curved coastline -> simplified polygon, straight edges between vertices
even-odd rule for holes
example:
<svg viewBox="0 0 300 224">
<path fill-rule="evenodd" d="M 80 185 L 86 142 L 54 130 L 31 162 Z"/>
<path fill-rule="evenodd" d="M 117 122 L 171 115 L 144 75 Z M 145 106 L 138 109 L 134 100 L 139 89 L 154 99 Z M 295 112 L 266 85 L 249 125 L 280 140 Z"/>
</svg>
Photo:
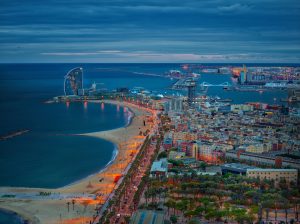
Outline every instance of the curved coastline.
<svg viewBox="0 0 300 224">
<path fill-rule="evenodd" d="M 79 179 L 63 186 L 56 188 L 52 188 L 55 190 L 57 189 L 71 187 L 71 186 L 76 184 L 95 175 L 103 172 L 114 162 L 118 154 L 118 148 L 117 144 L 114 143 L 108 140 L 101 138 L 102 139 L 107 141 L 113 144 L 114 149 L 113 150 L 112 156 L 111 158 L 105 166 L 98 171 L 90 174 L 87 176 Z M 76 134 L 79 135 L 84 135 L 82 134 Z M 98 137 L 94 137 L 92 138 L 96 138 Z M 90 137 L 92 137 L 91 135 Z"/>
<path fill-rule="evenodd" d="M 115 142 L 108 140 L 104 138 L 100 137 L 102 140 L 108 141 L 112 143 L 114 147 L 111 159 L 108 162 L 105 166 L 98 171 L 89 175 L 85 177 L 68 184 L 60 187 L 57 188 L 60 188 L 69 187 L 80 182 L 81 181 L 86 179 L 92 176 L 103 172 L 114 162 L 117 157 L 119 151 L 118 144 Z M 128 109 L 130 112 L 130 114 L 128 118 L 127 119 L 127 123 L 123 126 L 117 128 L 105 130 L 103 131 L 113 131 L 120 128 L 125 128 L 129 127 L 135 115 L 135 113 L 131 110 L 133 109 L 128 108 Z M 117 105 L 110 102 L 106 102 L 106 103 L 114 105 Z M 87 135 L 84 133 L 82 134 L 74 134 L 77 135 Z M 93 136 L 87 136 L 90 137 L 99 138 L 99 137 Z M 91 102 L 94 103 L 99 103 L 97 102 Z M 100 132 L 102 132 L 101 130 Z M 55 189 L 57 189 L 56 187 Z"/>
<path fill-rule="evenodd" d="M 130 163 L 132 160 L 131 154 L 137 152 L 137 148 L 144 140 L 144 138 L 135 139 L 140 130 L 150 129 L 150 125 L 143 126 L 142 121 L 151 114 L 148 110 L 125 102 L 106 100 L 102 101 L 98 100 L 94 101 L 90 101 L 88 102 L 115 104 L 129 109 L 131 114 L 126 125 L 119 128 L 104 131 L 81 134 L 80 135 L 100 138 L 111 142 L 115 145 L 115 149 L 112 158 L 103 169 L 82 179 L 65 186 L 53 189 L 33 188 L 0 187 L 0 193 L 7 192 L 29 193 L 42 191 L 62 194 L 77 194 L 84 195 L 99 194 L 96 192 L 102 192 L 103 196 L 93 201 L 102 204 L 114 189 L 114 180 L 117 174 L 122 173 Z M 31 223 L 58 223 L 58 215 L 65 220 L 73 221 L 78 218 L 78 213 L 66 213 L 66 202 L 71 200 L 67 198 L 60 198 L 58 199 L 35 200 L 11 199 L 2 200 L 0 204 L 0 208 L 16 213 L 27 220 Z M 86 220 L 89 220 L 95 213 L 92 203 L 88 210 L 84 209 Z M 123 137 L 125 133 L 126 137 L 126 140 L 124 145 Z M 100 183 L 99 179 L 104 179 L 104 181 Z M 134 142 L 134 148 L 131 147 Z M 77 205 L 80 209 L 82 208 L 78 205 Z"/>
</svg>

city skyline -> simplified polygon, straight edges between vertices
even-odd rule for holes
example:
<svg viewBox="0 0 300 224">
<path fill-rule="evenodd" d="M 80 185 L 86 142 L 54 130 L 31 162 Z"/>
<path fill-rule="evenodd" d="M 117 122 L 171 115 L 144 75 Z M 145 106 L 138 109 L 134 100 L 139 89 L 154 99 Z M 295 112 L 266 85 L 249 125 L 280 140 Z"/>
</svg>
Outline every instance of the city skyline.
<svg viewBox="0 0 300 224">
<path fill-rule="evenodd" d="M 200 63 L 215 62 L 232 63 L 236 62 L 255 63 L 296 63 L 300 61 L 300 2 L 295 0 L 282 1 L 278 0 L 248 1 L 250 0 L 240 1 L 233 0 L 227 1 L 218 0 L 210 1 L 189 1 L 185 2 L 177 1 L 159 1 L 153 0 L 145 2 L 133 0 L 133 1 L 73 1 L 69 3 L 65 1 L 49 1 L 43 4 L 33 1 L 29 1 L 25 3 L 16 1 L 2 1 L 0 12 L 0 51 L 0 63 L 29 62 L 92 62 L 96 63 L 115 62 L 196 62 Z"/>
</svg>

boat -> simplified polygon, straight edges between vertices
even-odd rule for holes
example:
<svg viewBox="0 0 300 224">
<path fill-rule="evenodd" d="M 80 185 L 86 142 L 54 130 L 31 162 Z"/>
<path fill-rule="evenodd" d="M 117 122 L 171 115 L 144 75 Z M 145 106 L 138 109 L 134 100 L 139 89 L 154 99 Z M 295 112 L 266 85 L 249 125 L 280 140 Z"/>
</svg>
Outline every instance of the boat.
<svg viewBox="0 0 300 224">
<path fill-rule="evenodd" d="M 169 77 L 175 79 L 173 78 L 177 79 L 180 79 L 184 77 L 184 76 L 180 70 L 169 70 L 166 75 Z"/>
</svg>

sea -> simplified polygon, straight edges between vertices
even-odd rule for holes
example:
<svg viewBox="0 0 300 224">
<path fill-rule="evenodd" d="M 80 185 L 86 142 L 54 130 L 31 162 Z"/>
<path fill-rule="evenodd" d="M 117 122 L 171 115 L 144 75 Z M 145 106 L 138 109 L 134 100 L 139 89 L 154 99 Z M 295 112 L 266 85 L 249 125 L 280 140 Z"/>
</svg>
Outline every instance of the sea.
<svg viewBox="0 0 300 224">
<path fill-rule="evenodd" d="M 117 152 L 115 145 L 102 139 L 76 135 L 81 133 L 108 130 L 124 126 L 128 123 L 130 114 L 124 108 L 109 104 L 91 103 L 86 104 L 79 102 L 67 104 L 63 103 L 44 103 L 55 96 L 63 95 L 63 88 L 64 76 L 71 69 L 79 66 L 83 68 L 84 76 L 84 87 L 88 88 L 95 82 L 98 87 L 111 90 L 121 87 L 133 88 L 142 87 L 150 91 L 154 94 L 185 94 L 184 92 L 176 93 L 170 93 L 169 89 L 175 81 L 167 78 L 152 75 L 161 75 L 172 69 L 180 69 L 181 64 L 74 64 L 0 64 L 0 136 L 19 130 L 30 130 L 26 133 L 0 142 L 0 186 L 31 187 L 57 188 L 70 184 L 101 170 L 113 159 Z M 260 92 L 236 92 L 224 91 L 222 87 L 209 87 L 207 95 L 233 99 L 233 103 L 255 102 L 278 103 L 279 99 L 288 97 L 285 91 Z M 231 75 L 209 74 L 202 74 L 198 83 L 205 82 L 216 84 L 227 82 L 232 82 Z M 7 223 L 6 219 L 12 218 L 10 223 L 14 223 L 15 216 L 8 213 L 0 212 L 0 224 Z"/>
<path fill-rule="evenodd" d="M 0 223 L 3 224 L 20 224 L 24 223 L 24 222 L 21 217 L 20 218 L 17 214 L 3 210 L 0 209 Z"/>
</svg>

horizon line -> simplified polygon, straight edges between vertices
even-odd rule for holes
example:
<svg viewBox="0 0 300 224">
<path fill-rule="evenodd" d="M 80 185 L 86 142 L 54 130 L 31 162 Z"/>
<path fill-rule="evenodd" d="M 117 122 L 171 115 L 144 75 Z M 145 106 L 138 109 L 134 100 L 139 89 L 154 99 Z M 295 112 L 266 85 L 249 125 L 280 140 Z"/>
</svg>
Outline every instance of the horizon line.
<svg viewBox="0 0 300 224">
<path fill-rule="evenodd" d="M 289 64 L 300 65 L 300 62 L 0 62 L 0 64 Z"/>
</svg>

